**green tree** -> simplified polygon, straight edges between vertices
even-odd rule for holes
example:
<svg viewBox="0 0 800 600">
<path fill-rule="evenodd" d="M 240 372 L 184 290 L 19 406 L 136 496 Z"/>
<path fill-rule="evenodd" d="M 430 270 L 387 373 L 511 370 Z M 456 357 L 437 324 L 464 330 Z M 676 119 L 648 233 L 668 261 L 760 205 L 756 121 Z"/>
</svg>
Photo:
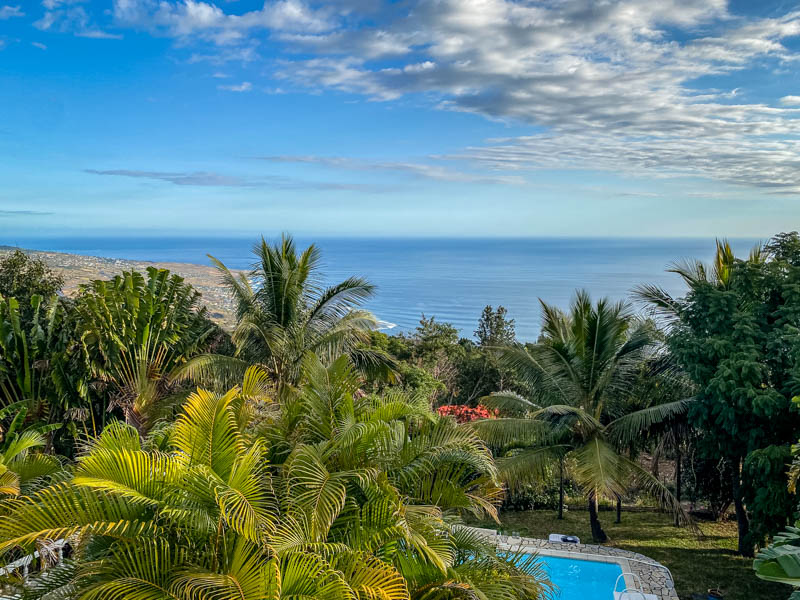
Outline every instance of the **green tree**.
<svg viewBox="0 0 800 600">
<path fill-rule="evenodd" d="M 800 600 L 800 521 L 795 516 L 794 526 L 789 526 L 782 532 L 774 536 L 772 543 L 757 554 L 753 566 L 758 577 L 768 581 L 783 583 L 790 585 L 794 588 L 794 592 L 790 595 L 790 600 Z M 783 508 L 785 516 L 791 511 L 782 505 L 781 499 L 786 497 L 785 492 L 795 493 L 800 474 L 800 443 L 792 446 L 791 453 L 793 458 L 789 472 L 789 479 L 785 490 L 776 490 L 773 483 L 775 478 L 768 484 L 769 488 L 755 490 L 767 496 L 764 500 L 771 501 L 770 495 L 775 494 L 774 499 L 770 504 L 776 508 Z M 775 461 L 769 460 L 767 464 L 767 469 L 771 469 Z M 776 447 L 772 447 L 769 451 L 774 452 Z"/>
<path fill-rule="evenodd" d="M 378 320 L 369 312 L 358 307 L 374 294 L 374 286 L 364 279 L 353 276 L 333 286 L 323 286 L 320 249 L 313 244 L 300 253 L 291 237 L 284 235 L 278 243 L 270 244 L 264 239 L 252 249 L 256 262 L 248 273 L 233 273 L 220 261 L 212 257 L 231 293 L 237 308 L 238 323 L 232 337 L 237 349 L 236 356 L 208 355 L 192 360 L 183 373 L 198 380 L 227 382 L 240 377 L 249 364 L 259 364 L 271 374 L 279 393 L 299 380 L 302 361 L 307 352 L 313 352 L 328 364 L 342 354 L 349 354 L 360 369 L 391 379 L 394 365 L 386 352 L 369 348 L 371 332 L 378 327 Z"/>
<path fill-rule="evenodd" d="M 514 319 L 508 319 L 506 307 L 500 306 L 495 310 L 490 304 L 483 309 L 478 326 L 475 332 L 475 336 L 480 346 L 486 348 L 506 346 L 512 345 L 515 341 L 515 328 Z"/>
<path fill-rule="evenodd" d="M 31 301 L 34 296 L 49 298 L 60 291 L 64 283 L 63 277 L 49 268 L 43 260 L 31 257 L 20 249 L 16 249 L 0 258 L 0 296 L 8 298 L 16 298 L 19 303 L 21 316 L 24 324 L 30 319 L 34 310 L 31 306 Z"/>
<path fill-rule="evenodd" d="M 512 487 L 551 476 L 553 467 L 570 468 L 572 478 L 583 490 L 587 499 L 593 538 L 600 543 L 608 539 L 597 516 L 600 497 L 615 501 L 635 482 L 650 491 L 687 521 L 675 499 L 657 479 L 620 451 L 651 426 L 685 413 L 689 400 L 679 400 L 630 411 L 630 395 L 643 364 L 656 351 L 653 324 L 633 317 L 630 305 L 601 300 L 594 305 L 586 292 L 578 291 L 567 313 L 542 302 L 542 337 L 536 345 L 518 345 L 504 350 L 504 362 L 515 369 L 531 391 L 530 398 L 499 392 L 483 401 L 490 406 L 505 411 L 506 417 L 479 422 L 475 425 L 489 443 L 500 450 L 512 449 L 511 454 L 500 462 L 503 477 Z"/>
<path fill-rule="evenodd" d="M 457 381 L 458 392 L 454 399 L 461 404 L 473 405 L 481 398 L 496 390 L 515 391 L 522 391 L 523 388 L 514 376 L 514 371 L 501 362 L 502 349 L 515 344 L 515 329 L 514 320 L 508 318 L 506 309 L 500 305 L 496 310 L 491 306 L 486 306 L 483 310 L 475 334 L 478 344 L 474 345 L 471 341 L 463 340 L 464 354 L 457 364 L 459 373 Z"/>
<path fill-rule="evenodd" d="M 759 486 L 772 486 L 764 477 L 770 472 L 778 487 L 783 487 L 785 476 L 780 464 L 786 451 L 765 451 L 770 446 L 788 447 L 800 423 L 797 410 L 790 401 L 800 390 L 800 296 L 797 291 L 800 280 L 800 239 L 796 233 L 778 235 L 765 246 L 754 249 L 747 260 L 736 259 L 727 243 L 718 241 L 716 257 L 712 269 L 697 263 L 675 267 L 690 289 L 685 297 L 676 299 L 653 287 L 640 290 L 640 296 L 650 300 L 672 323 L 668 341 L 671 352 L 698 389 L 697 400 L 689 414 L 691 423 L 704 433 L 699 439 L 699 449 L 708 457 L 729 463 L 730 486 L 737 518 L 740 554 L 752 556 L 754 547 L 779 525 L 769 505 L 773 499 L 754 493 L 752 475 L 758 473 Z M 765 461 L 778 461 L 770 467 L 765 467 Z M 756 517 L 760 520 L 751 527 L 751 517 Z M 754 469 L 750 464 L 757 459 L 759 467 Z"/>
<path fill-rule="evenodd" d="M 59 306 L 56 299 L 52 299 L 50 307 L 43 307 L 46 323 L 40 326 L 39 319 L 42 302 L 38 295 L 31 299 L 33 311 L 31 332 L 23 331 L 17 299 L 0 297 L 0 496 L 16 495 L 30 490 L 43 478 L 60 470 L 61 465 L 57 457 L 41 452 L 48 444 L 48 435 L 62 424 L 54 421 L 54 415 L 59 415 L 58 397 L 52 393 L 54 389 L 52 378 L 62 366 L 59 356 L 51 356 L 42 349 L 52 350 L 51 342 L 58 324 L 57 313 Z"/>
<path fill-rule="evenodd" d="M 451 323 L 436 321 L 435 317 L 427 317 L 423 314 L 412 337 L 414 344 L 414 356 L 426 364 L 434 364 L 443 355 L 448 353 L 459 344 L 458 330 Z"/>
</svg>

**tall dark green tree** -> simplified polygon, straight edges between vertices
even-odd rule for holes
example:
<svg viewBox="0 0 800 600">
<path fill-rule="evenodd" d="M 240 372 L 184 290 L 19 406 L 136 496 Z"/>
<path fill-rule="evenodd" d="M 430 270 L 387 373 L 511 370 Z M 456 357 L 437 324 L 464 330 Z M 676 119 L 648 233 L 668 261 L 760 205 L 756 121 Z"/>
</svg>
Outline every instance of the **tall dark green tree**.
<svg viewBox="0 0 800 600">
<path fill-rule="evenodd" d="M 791 399 L 800 392 L 800 239 L 796 232 L 777 236 L 764 246 L 755 248 L 747 259 L 736 259 L 727 242 L 718 242 L 714 264 L 710 269 L 698 263 L 676 266 L 673 271 L 680 274 L 689 287 L 687 296 L 675 299 L 656 287 L 641 288 L 640 296 L 651 301 L 673 324 L 667 342 L 678 362 L 698 388 L 697 400 L 689 414 L 693 425 L 705 433 L 699 437 L 700 448 L 707 458 L 726 460 L 730 465 L 730 485 L 738 523 L 740 553 L 751 557 L 755 545 L 761 543 L 785 521 L 784 503 L 754 492 L 755 487 L 773 486 L 767 479 L 776 479 L 777 487 L 783 489 L 786 475 L 781 467 L 800 424 L 800 414 Z M 758 484 L 752 479 L 757 472 Z"/>
</svg>

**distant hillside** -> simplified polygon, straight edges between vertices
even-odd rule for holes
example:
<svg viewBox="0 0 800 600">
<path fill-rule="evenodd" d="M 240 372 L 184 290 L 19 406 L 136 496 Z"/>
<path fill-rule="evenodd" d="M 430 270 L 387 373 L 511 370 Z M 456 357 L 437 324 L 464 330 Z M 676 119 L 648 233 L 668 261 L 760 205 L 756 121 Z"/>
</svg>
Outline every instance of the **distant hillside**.
<svg viewBox="0 0 800 600">
<path fill-rule="evenodd" d="M 220 280 L 219 274 L 214 267 L 183 263 L 138 261 L 23 249 L 26 253 L 41 259 L 50 267 L 64 276 L 65 280 L 64 292 L 67 296 L 75 294 L 79 285 L 97 279 L 108 279 L 124 271 L 144 271 L 149 266 L 166 269 L 181 276 L 202 294 L 202 300 L 209 310 L 209 315 L 214 321 L 227 328 L 232 328 L 234 323 L 234 306 Z M 8 246 L 0 246 L 0 257 L 16 249 Z"/>
</svg>

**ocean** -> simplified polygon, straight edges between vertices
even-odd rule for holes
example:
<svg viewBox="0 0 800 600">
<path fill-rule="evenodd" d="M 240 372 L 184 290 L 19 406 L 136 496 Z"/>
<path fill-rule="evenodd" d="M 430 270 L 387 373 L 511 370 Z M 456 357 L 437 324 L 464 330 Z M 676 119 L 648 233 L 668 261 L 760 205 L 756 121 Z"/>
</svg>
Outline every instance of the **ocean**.
<svg viewBox="0 0 800 600">
<path fill-rule="evenodd" d="M 538 336 L 540 317 L 539 299 L 566 308 L 575 290 L 584 287 L 595 297 L 626 298 L 634 286 L 643 283 L 659 284 L 673 294 L 681 295 L 685 290 L 678 276 L 664 272 L 669 263 L 686 258 L 712 259 L 714 239 L 600 239 L 557 238 L 505 239 L 404 239 L 322 238 L 308 239 L 296 237 L 301 248 L 314 241 L 321 248 L 326 279 L 333 283 L 352 275 L 364 276 L 377 286 L 377 296 L 366 305 L 381 319 L 394 325 L 391 331 L 413 331 L 423 314 L 455 325 L 464 337 L 472 337 L 484 305 L 504 306 L 515 322 L 518 339 L 531 342 Z M 135 260 L 185 262 L 209 265 L 207 254 L 211 254 L 232 268 L 246 268 L 252 263 L 251 250 L 253 238 L 124 237 L 38 238 L 16 236 L 12 239 L 0 239 L 0 243 L 35 249 Z M 756 240 L 731 240 L 736 252 L 745 254 Z"/>
</svg>

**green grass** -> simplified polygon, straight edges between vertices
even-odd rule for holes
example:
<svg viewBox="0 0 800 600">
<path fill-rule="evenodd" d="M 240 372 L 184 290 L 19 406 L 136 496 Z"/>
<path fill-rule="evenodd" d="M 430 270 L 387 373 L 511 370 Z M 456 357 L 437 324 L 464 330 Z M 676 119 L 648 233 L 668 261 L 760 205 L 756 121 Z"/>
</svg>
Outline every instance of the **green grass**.
<svg viewBox="0 0 800 600">
<path fill-rule="evenodd" d="M 698 522 L 704 537 L 699 538 L 686 529 L 674 527 L 670 516 L 654 512 L 623 512 L 621 524 L 614 524 L 614 512 L 601 512 L 601 520 L 610 540 L 607 545 L 640 553 L 652 558 L 669 568 L 675 579 L 676 588 L 681 600 L 690 600 L 693 594 L 700 594 L 713 587 L 721 588 L 727 600 L 786 600 L 792 591 L 788 586 L 764 582 L 756 577 L 752 569 L 752 559 L 746 559 L 736 555 L 736 522 Z M 502 512 L 500 529 L 507 534 L 514 532 L 527 537 L 546 538 L 550 533 L 577 534 L 583 542 L 591 543 L 588 513 L 584 511 L 567 512 L 563 521 L 557 520 L 555 511 Z M 492 522 L 480 521 L 471 524 L 497 529 L 497 525 Z"/>
</svg>

